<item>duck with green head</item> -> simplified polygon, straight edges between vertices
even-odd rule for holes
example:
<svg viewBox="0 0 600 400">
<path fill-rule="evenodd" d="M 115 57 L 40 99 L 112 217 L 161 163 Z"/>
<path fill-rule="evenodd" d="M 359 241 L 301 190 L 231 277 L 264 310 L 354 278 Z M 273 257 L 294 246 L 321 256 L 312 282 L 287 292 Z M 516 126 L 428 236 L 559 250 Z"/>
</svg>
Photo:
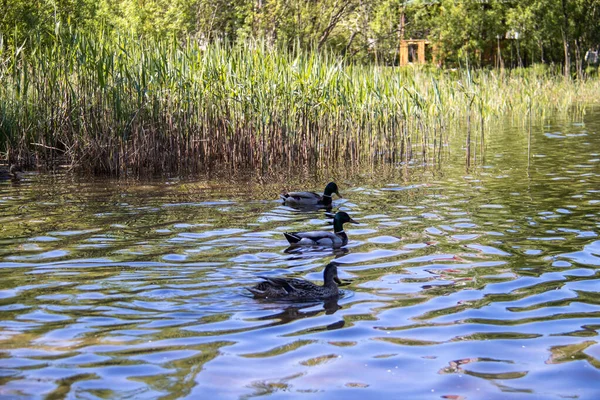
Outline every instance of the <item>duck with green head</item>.
<svg viewBox="0 0 600 400">
<path fill-rule="evenodd" d="M 359 223 L 354 220 L 345 212 L 340 211 L 335 214 L 333 223 L 334 227 L 334 232 L 324 231 L 296 232 L 289 232 L 283 233 L 291 246 L 324 246 L 336 248 L 344 246 L 348 243 L 348 237 L 344 231 L 343 224 L 348 222 L 356 224 Z"/>
<path fill-rule="evenodd" d="M 337 284 L 342 284 L 337 273 L 337 266 L 333 263 L 329 263 L 325 268 L 323 273 L 324 277 L 324 282 L 322 286 L 313 283 L 304 279 L 290 278 L 281 278 L 260 276 L 264 281 L 259 283 L 253 287 L 245 288 L 253 294 L 255 298 L 263 298 L 293 300 L 319 300 L 328 299 L 339 295 L 339 290 Z"/>
<path fill-rule="evenodd" d="M 302 192 L 290 192 L 280 195 L 281 198 L 286 205 L 295 206 L 321 206 L 330 207 L 332 203 L 332 194 L 335 193 L 341 198 L 343 197 L 339 192 L 337 184 L 331 181 L 325 188 L 323 195 L 320 195 L 314 192 L 310 192 L 306 191 Z"/>
</svg>

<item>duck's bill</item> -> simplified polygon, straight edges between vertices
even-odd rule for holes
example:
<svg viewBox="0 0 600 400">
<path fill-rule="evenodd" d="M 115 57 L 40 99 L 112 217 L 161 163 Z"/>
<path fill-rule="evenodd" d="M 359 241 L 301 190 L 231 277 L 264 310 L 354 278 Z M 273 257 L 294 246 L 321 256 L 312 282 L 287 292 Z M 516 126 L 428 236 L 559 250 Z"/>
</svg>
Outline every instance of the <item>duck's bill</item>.
<svg viewBox="0 0 600 400">
<path fill-rule="evenodd" d="M 360 223 L 354 220 L 355 219 L 350 218 L 349 222 L 354 224 L 358 224 Z"/>
<path fill-rule="evenodd" d="M 343 198 L 343 197 L 339 192 L 335 192 L 339 198 Z"/>
<path fill-rule="evenodd" d="M 342 281 L 336 276 L 335 275 L 334 280 L 338 285 L 341 285 L 342 283 Z"/>
</svg>

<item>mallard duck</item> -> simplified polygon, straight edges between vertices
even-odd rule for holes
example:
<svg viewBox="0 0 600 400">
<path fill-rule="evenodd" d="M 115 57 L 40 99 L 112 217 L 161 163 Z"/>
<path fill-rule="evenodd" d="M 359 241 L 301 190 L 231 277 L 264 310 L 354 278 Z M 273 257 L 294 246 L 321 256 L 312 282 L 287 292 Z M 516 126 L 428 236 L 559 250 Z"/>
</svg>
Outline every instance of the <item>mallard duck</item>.
<svg viewBox="0 0 600 400">
<path fill-rule="evenodd" d="M 330 182 L 325 188 L 323 196 L 313 192 L 290 192 L 280 195 L 281 198 L 286 205 L 297 206 L 331 206 L 332 202 L 332 194 L 335 193 L 341 198 L 343 197 L 339 192 L 338 186 L 334 182 Z"/>
<path fill-rule="evenodd" d="M 343 223 L 350 222 L 355 224 L 359 223 L 354 220 L 345 212 L 340 211 L 335 214 L 333 223 L 334 227 L 334 232 L 324 231 L 298 232 L 286 232 L 284 234 L 290 245 L 301 246 L 305 245 L 312 246 L 326 246 L 336 248 L 344 246 L 348 243 L 348 237 L 343 229 Z"/>
<path fill-rule="evenodd" d="M 337 284 L 342 284 L 337 274 L 337 266 L 333 263 L 329 263 L 325 268 L 323 274 L 324 278 L 324 282 L 322 286 L 317 285 L 309 281 L 302 279 L 290 278 L 292 279 L 259 276 L 265 281 L 259 283 L 253 287 L 245 288 L 249 291 L 257 298 L 285 299 L 290 300 L 319 300 L 331 298 L 337 296 L 339 293 Z"/>
<path fill-rule="evenodd" d="M 19 174 L 23 172 L 23 171 L 19 166 L 12 164 L 11 164 L 8 170 L 2 169 L 0 169 L 0 179 L 2 180 L 6 180 L 11 179 L 9 180 L 17 181 L 21 179 L 21 175 Z"/>
</svg>

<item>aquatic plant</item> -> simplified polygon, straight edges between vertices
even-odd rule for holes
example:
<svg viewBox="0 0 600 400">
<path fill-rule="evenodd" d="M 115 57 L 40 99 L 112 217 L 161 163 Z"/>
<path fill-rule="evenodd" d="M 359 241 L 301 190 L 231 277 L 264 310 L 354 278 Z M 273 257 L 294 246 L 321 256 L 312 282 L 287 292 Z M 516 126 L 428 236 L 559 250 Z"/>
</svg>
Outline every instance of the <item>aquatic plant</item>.
<svg viewBox="0 0 600 400">
<path fill-rule="evenodd" d="M 514 119 L 541 118 L 551 112 L 564 112 L 596 100 L 600 84 L 598 80 L 573 81 L 554 74 L 465 69 L 449 71 L 444 70 L 355 65 L 324 52 L 319 53 L 272 48 L 261 42 L 248 42 L 243 47 L 217 43 L 205 47 L 193 40 L 182 43 L 173 39 L 142 39 L 129 36 L 75 30 L 67 32 L 58 32 L 51 42 L 35 37 L 21 47 L 0 45 L 0 117 L 1 149 L 15 159 L 49 165 L 65 163 L 74 168 L 94 173 L 123 174 L 149 174 L 164 171 L 200 171 L 217 166 L 267 168 L 274 165 L 321 164 L 345 162 L 404 162 L 416 159 L 433 161 L 456 130 L 468 120 L 468 130 L 479 130 L 482 144 L 486 127 L 495 118 L 510 116 Z"/>
</svg>

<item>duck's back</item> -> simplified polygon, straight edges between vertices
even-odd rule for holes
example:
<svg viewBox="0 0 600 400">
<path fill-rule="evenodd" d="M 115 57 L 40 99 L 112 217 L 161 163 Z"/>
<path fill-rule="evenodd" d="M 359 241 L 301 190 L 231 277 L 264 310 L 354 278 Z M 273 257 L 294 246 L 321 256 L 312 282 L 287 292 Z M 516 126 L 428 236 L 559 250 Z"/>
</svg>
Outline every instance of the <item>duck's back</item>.
<svg viewBox="0 0 600 400">
<path fill-rule="evenodd" d="M 314 192 L 289 192 L 280 196 L 285 203 L 292 204 L 298 204 L 313 205 L 318 204 L 321 199 L 321 195 Z"/>
</svg>

